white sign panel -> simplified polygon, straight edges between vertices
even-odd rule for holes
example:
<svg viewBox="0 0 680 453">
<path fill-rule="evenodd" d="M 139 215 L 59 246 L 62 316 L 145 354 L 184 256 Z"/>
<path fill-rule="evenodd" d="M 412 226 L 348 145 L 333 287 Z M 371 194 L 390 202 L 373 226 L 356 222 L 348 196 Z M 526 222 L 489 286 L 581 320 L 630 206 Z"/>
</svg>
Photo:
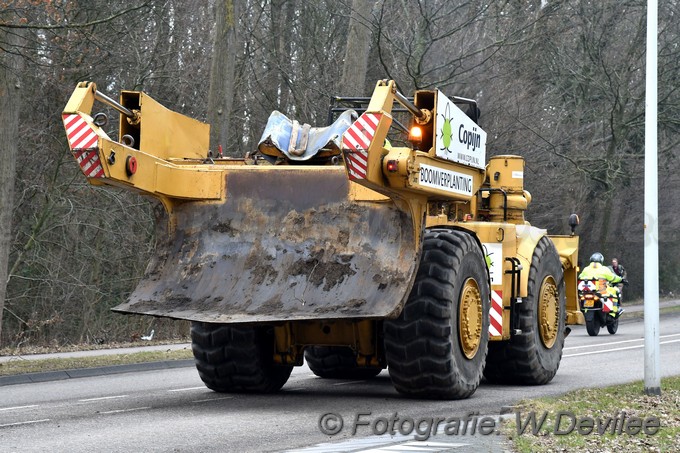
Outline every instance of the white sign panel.
<svg viewBox="0 0 680 453">
<path fill-rule="evenodd" d="M 473 192 L 473 178 L 468 175 L 436 167 L 424 164 L 420 164 L 419 185 L 442 190 L 449 192 L 468 196 L 472 196 Z"/>
<path fill-rule="evenodd" d="M 483 243 L 485 258 L 490 274 L 491 285 L 502 285 L 503 261 L 503 250 L 502 243 Z"/>
<path fill-rule="evenodd" d="M 476 168 L 484 169 L 486 165 L 486 133 L 459 108 L 442 93 L 438 90 L 437 95 L 436 117 L 435 121 L 436 135 L 435 145 L 437 157 Z"/>
</svg>

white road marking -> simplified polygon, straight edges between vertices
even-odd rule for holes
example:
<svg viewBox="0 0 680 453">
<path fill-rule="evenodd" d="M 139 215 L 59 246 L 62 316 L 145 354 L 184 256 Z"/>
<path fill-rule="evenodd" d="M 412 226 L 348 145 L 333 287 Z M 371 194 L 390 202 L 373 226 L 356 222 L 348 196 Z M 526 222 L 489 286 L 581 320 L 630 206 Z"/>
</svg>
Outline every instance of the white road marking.
<svg viewBox="0 0 680 453">
<path fill-rule="evenodd" d="M 193 403 L 198 403 L 207 402 L 224 400 L 228 399 L 232 399 L 235 397 L 231 396 L 226 396 L 228 397 L 215 398 L 211 398 L 207 399 L 195 400 L 191 402 Z"/>
<path fill-rule="evenodd" d="M 38 407 L 38 405 L 28 405 L 26 406 L 20 406 L 12 407 L 0 408 L 0 412 L 1 411 L 17 410 L 24 409 Z"/>
<path fill-rule="evenodd" d="M 199 390 L 204 389 L 202 390 L 207 390 L 207 387 L 203 386 L 199 387 L 184 388 L 176 389 L 172 389 L 167 391 L 170 392 L 177 392 L 192 391 Z"/>
<path fill-rule="evenodd" d="M 32 424 L 42 423 L 50 421 L 50 419 L 43 419 L 39 420 L 36 420 L 21 422 L 6 424 L 0 425 L 0 428 L 8 427 L 25 425 Z"/>
<path fill-rule="evenodd" d="M 129 396 L 127 395 L 116 395 L 118 396 L 113 396 L 101 397 L 85 399 L 77 400 L 80 402 L 88 402 L 115 399 L 125 398 Z"/>
<path fill-rule="evenodd" d="M 380 436 L 360 437 L 338 442 L 329 442 L 317 444 L 310 447 L 300 448 L 293 450 L 288 450 L 287 453 L 325 453 L 332 452 L 351 451 L 357 453 L 394 453 L 401 452 L 405 453 L 416 452 L 421 452 L 436 453 L 462 447 L 470 447 L 471 443 L 462 443 L 458 441 L 451 442 L 439 441 L 416 441 L 412 435 L 407 436 L 399 434 L 392 436 Z"/>
<path fill-rule="evenodd" d="M 343 382 L 331 384 L 333 386 L 339 386 L 344 385 L 355 384 L 360 382 L 362 381 L 350 381 L 348 382 Z"/>
<path fill-rule="evenodd" d="M 118 410 L 114 410 L 110 411 L 100 412 L 100 414 L 113 414 L 129 412 L 135 411 L 146 410 L 151 409 L 151 407 L 140 407 L 138 408 L 122 409 Z"/>
<path fill-rule="evenodd" d="M 392 452 L 396 453 L 409 452 L 437 452 L 443 449 L 447 450 L 453 447 L 453 445 L 449 444 L 442 447 L 441 445 L 433 446 L 423 445 L 419 445 L 413 442 L 409 442 L 409 443 L 390 446 L 383 447 L 381 448 L 368 450 L 368 451 L 383 452 Z"/>
<path fill-rule="evenodd" d="M 644 343 L 640 345 L 638 345 L 620 348 L 606 349 L 599 350 L 573 354 L 567 354 L 563 355 L 563 358 L 580 356 L 613 352 L 617 352 L 625 350 L 635 349 L 639 349 L 644 347 Z M 672 340 L 658 343 L 661 345 L 675 343 L 680 342 L 680 338 L 676 340 Z"/>
<path fill-rule="evenodd" d="M 614 344 L 619 344 L 633 342 L 644 341 L 644 337 L 640 337 L 642 338 L 636 339 L 618 341 L 614 341 L 606 343 L 589 344 L 580 346 L 565 347 L 563 350 L 568 350 L 588 348 L 603 346 L 606 346 Z M 679 334 L 672 334 L 660 336 L 660 339 L 673 337 L 680 336 L 680 332 Z"/>
</svg>

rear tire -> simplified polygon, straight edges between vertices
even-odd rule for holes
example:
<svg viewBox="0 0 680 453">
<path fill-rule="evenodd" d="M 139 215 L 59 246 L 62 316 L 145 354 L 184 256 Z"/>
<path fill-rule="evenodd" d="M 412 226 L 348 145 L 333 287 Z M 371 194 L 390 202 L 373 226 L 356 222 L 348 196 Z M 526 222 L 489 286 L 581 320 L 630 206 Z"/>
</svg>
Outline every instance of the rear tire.
<svg viewBox="0 0 680 453">
<path fill-rule="evenodd" d="M 484 375 L 491 382 L 509 384 L 538 385 L 546 384 L 552 380 L 558 369 L 562 355 L 565 333 L 566 303 L 563 271 L 560 258 L 554 245 L 549 238 L 543 237 L 539 241 L 533 253 L 528 282 L 527 296 L 518 307 L 519 325 L 522 333 L 514 336 L 508 341 L 491 342 Z"/>
<path fill-rule="evenodd" d="M 287 381 L 292 371 L 293 366 L 283 366 L 275 364 L 273 360 L 274 348 L 273 330 L 265 326 L 236 326 L 220 324 L 193 322 L 191 327 L 192 349 L 200 377 L 207 387 L 217 392 L 238 392 L 269 393 L 278 391 Z"/>
<path fill-rule="evenodd" d="M 370 367 L 361 367 L 357 365 L 356 358 L 356 354 L 350 347 L 326 346 L 310 346 L 305 349 L 304 356 L 307 363 L 312 372 L 318 377 L 326 379 L 346 379 L 363 380 L 370 379 L 378 375 L 382 370 L 382 368 Z"/>
<path fill-rule="evenodd" d="M 587 333 L 591 336 L 596 336 L 599 334 L 601 327 L 599 317 L 596 313 L 592 313 L 592 315 L 589 319 L 586 315 L 586 327 Z"/>
<path fill-rule="evenodd" d="M 487 267 L 479 243 L 469 234 L 458 230 L 442 229 L 427 230 L 424 236 L 421 260 L 413 288 L 398 319 L 385 321 L 385 348 L 389 374 L 397 391 L 408 396 L 427 398 L 458 399 L 467 398 L 475 392 L 481 380 L 488 344 L 489 312 L 490 293 Z"/>
<path fill-rule="evenodd" d="M 619 319 L 618 317 L 606 325 L 606 327 L 609 333 L 613 335 L 617 332 L 619 324 Z"/>
</svg>

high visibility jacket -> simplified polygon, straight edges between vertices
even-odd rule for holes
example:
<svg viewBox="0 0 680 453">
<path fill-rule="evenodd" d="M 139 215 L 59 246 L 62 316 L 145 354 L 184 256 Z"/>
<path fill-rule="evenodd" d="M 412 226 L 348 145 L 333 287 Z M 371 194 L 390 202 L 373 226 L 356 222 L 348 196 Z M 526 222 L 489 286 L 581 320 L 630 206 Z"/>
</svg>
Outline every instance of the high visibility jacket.
<svg viewBox="0 0 680 453">
<path fill-rule="evenodd" d="M 618 310 L 620 294 L 618 288 L 607 285 L 604 281 L 606 281 L 610 284 L 620 283 L 623 279 L 617 275 L 608 267 L 596 262 L 591 262 L 580 274 L 578 278 L 581 280 L 597 280 L 602 283 L 597 285 L 599 292 L 606 297 L 609 302 L 604 301 L 604 303 L 609 309 L 609 314 L 615 317 Z"/>
<path fill-rule="evenodd" d="M 604 279 L 613 284 L 618 283 L 622 281 L 622 277 L 617 276 L 612 270 L 605 266 L 599 263 L 595 262 L 591 262 L 587 267 L 583 269 L 579 276 L 579 279 L 583 280 L 600 279 Z"/>
</svg>

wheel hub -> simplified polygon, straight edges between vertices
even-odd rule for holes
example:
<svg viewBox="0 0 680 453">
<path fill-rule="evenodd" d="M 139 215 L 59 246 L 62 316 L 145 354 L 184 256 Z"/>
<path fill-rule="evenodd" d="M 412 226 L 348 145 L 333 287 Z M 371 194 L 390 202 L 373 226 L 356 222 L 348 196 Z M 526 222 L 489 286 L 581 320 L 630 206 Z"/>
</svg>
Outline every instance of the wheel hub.
<svg viewBox="0 0 680 453">
<path fill-rule="evenodd" d="M 470 278 L 465 281 L 461 293 L 459 309 L 459 324 L 458 328 L 460 343 L 464 354 L 466 358 L 470 359 L 474 358 L 479 348 L 481 342 L 482 326 L 482 300 L 478 285 L 474 279 Z"/>
<path fill-rule="evenodd" d="M 551 349 L 556 341 L 558 332 L 559 318 L 559 294 L 556 283 L 552 276 L 547 276 L 542 284 L 539 292 L 538 307 L 539 331 L 541 340 L 546 348 Z"/>
</svg>

